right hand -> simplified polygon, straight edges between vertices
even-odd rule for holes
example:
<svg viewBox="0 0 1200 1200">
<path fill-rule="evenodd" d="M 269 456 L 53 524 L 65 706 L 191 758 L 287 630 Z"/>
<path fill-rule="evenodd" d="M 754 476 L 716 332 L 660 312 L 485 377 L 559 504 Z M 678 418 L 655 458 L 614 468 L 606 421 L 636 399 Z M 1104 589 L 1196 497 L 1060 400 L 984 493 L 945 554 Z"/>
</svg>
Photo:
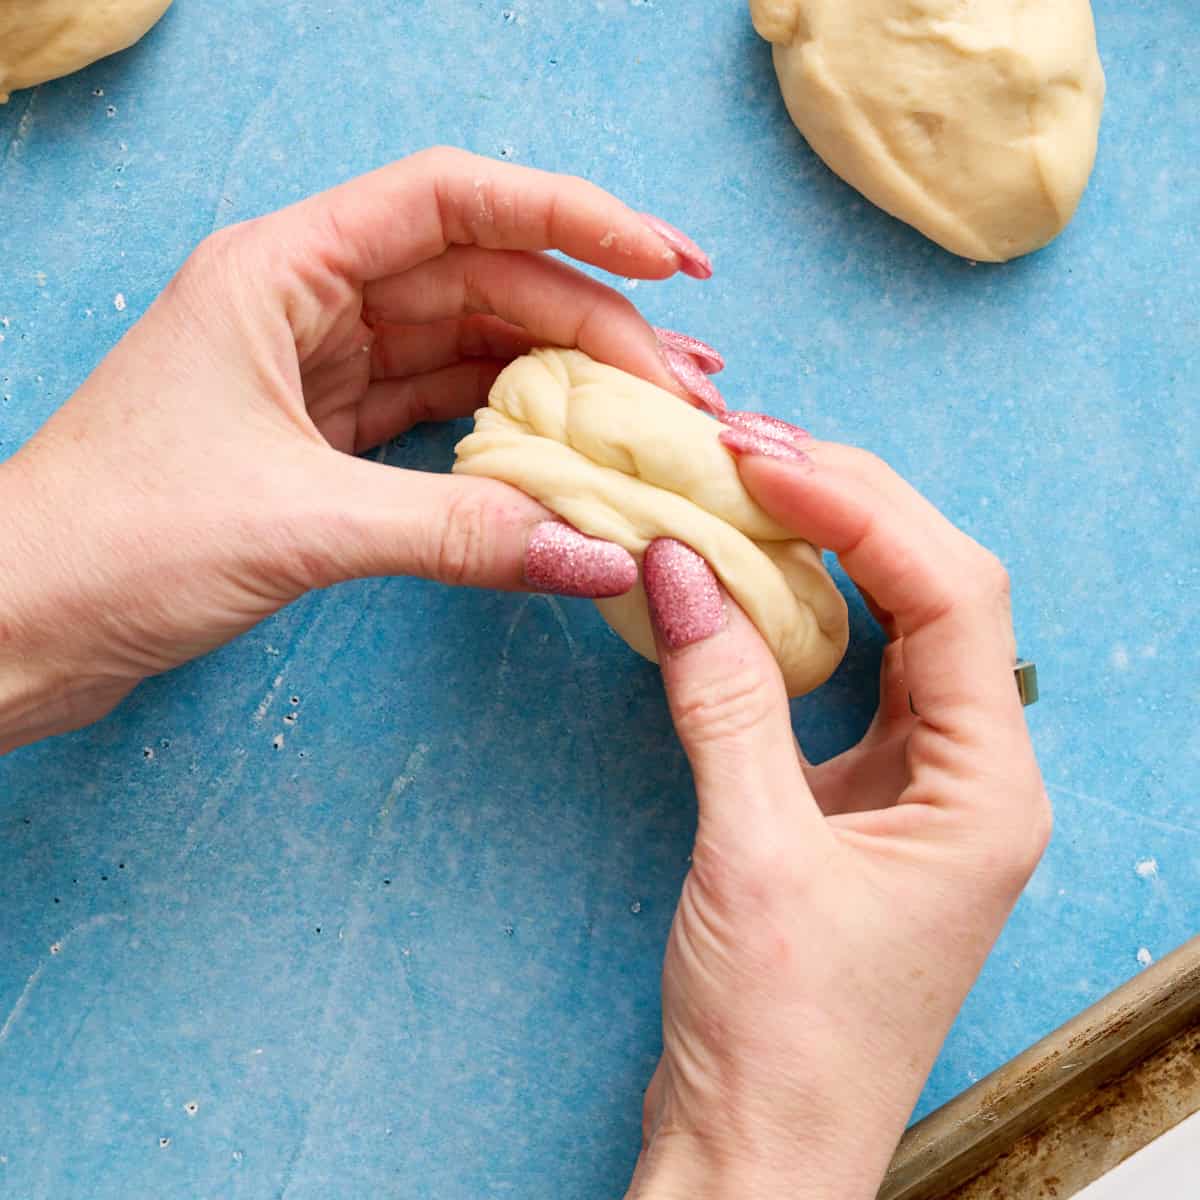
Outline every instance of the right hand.
<svg viewBox="0 0 1200 1200">
<path fill-rule="evenodd" d="M 797 749 L 779 669 L 756 630 L 692 550 L 671 541 L 651 545 L 643 569 L 671 711 L 694 773 L 699 809 L 695 850 L 668 942 L 663 977 L 663 1054 L 645 1100 L 644 1144 L 630 1198 L 734 1196 L 869 1200 L 875 1193 L 945 1034 L 1047 841 L 1051 815 L 1013 678 L 1015 649 L 1006 576 L 998 561 L 956 528 L 881 461 L 856 449 L 812 442 L 790 462 L 740 452 L 741 477 L 759 505 L 790 530 L 834 551 L 888 632 L 878 715 L 859 746 L 815 767 Z"/>
</svg>

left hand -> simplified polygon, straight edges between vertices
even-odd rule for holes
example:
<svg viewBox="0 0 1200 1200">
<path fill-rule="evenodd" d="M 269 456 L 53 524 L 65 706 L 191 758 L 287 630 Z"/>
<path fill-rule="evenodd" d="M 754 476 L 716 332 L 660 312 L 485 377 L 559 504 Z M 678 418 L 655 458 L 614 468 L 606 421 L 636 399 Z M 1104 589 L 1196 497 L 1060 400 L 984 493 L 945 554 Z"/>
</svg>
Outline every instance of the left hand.
<svg viewBox="0 0 1200 1200">
<path fill-rule="evenodd" d="M 555 250 L 622 275 L 650 279 L 708 273 L 706 259 L 685 237 L 581 180 L 493 162 L 457 150 L 429 150 L 291 207 L 211 236 L 73 397 L 0 473 L 0 750 L 96 719 L 143 679 L 218 646 L 309 590 L 360 575 L 416 574 L 458 584 L 554 591 L 553 580 L 526 570 L 533 532 L 553 514 L 499 482 L 403 471 L 352 457 L 422 421 L 465 416 L 481 405 L 505 361 L 540 343 L 573 346 L 682 394 L 680 364 L 702 380 L 693 358 L 663 343 L 624 296 L 542 251 Z"/>
</svg>

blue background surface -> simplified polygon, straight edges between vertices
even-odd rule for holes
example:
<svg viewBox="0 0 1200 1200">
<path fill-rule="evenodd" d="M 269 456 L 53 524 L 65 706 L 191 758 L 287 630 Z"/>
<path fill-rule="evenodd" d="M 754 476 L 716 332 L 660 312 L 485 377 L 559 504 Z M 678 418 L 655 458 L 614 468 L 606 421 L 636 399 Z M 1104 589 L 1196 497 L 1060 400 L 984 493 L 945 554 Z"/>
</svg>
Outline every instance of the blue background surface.
<svg viewBox="0 0 1200 1200">
<path fill-rule="evenodd" d="M 14 97 L 0 115 L 0 454 L 9 456 L 72 391 L 206 233 L 437 141 L 589 177 L 686 228 L 714 255 L 714 279 L 623 286 L 655 321 L 708 338 L 729 356 L 725 394 L 879 451 L 1011 567 L 1021 650 L 1039 661 L 1044 699 L 1029 715 L 1059 821 L 1051 847 L 945 1047 L 919 1109 L 942 1102 L 1137 971 L 1140 947 L 1157 957 L 1195 932 L 1200 903 L 1197 437 L 1200 120 L 1194 77 L 1200 30 L 1191 1 L 1095 4 L 1110 89 L 1097 169 L 1076 221 L 1050 250 L 1004 268 L 970 267 L 877 212 L 824 170 L 791 127 L 743 4 L 541 0 L 326 4 L 180 0 L 142 45 L 76 76 Z M 0 760 L 0 1195 L 24 1197 L 618 1196 L 637 1152 L 640 1095 L 657 1057 L 659 958 L 692 836 L 692 793 L 653 669 L 628 653 L 586 603 L 469 592 L 394 578 L 314 594 L 224 650 L 143 687 L 105 723 Z M 853 653 L 831 686 L 796 706 L 797 725 L 815 758 L 850 744 L 867 720 L 878 641 L 858 608 Z M 394 465 L 446 470 L 460 428 L 425 428 L 384 449 Z"/>
</svg>

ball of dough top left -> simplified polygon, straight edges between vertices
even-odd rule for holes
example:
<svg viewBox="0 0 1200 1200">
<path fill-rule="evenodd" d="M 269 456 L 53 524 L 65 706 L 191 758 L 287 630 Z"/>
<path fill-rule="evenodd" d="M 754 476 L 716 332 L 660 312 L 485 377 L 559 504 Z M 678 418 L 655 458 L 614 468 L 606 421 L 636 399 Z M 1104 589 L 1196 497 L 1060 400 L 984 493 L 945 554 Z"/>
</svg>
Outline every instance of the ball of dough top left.
<svg viewBox="0 0 1200 1200">
<path fill-rule="evenodd" d="M 119 52 L 134 44 L 159 20 L 172 0 L 0 0 L 0 104 L 7 101 L 11 91 L 34 86 L 76 71 L 101 58 Z"/>
<path fill-rule="evenodd" d="M 841 661 L 848 639 L 846 604 L 824 566 L 819 550 L 776 522 L 756 504 L 742 484 L 734 460 L 718 440 L 724 425 L 664 390 L 572 349 L 542 348 L 510 364 L 492 385 L 488 407 L 475 413 L 475 430 L 458 445 L 455 472 L 499 479 L 531 495 L 583 533 L 617 543 L 639 560 L 651 541 L 663 537 L 679 539 L 700 553 L 767 642 L 779 663 L 788 695 L 799 696 L 823 683 Z M 634 650 L 653 660 L 657 652 L 641 583 L 621 597 L 596 601 L 603 617 Z"/>
</svg>

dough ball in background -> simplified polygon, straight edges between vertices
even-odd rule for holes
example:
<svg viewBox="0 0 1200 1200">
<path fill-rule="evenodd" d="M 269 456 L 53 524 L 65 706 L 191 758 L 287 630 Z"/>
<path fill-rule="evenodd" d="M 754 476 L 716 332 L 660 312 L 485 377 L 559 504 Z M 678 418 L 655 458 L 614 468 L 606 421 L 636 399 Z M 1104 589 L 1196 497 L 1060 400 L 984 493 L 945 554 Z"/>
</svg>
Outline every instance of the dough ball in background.
<svg viewBox="0 0 1200 1200">
<path fill-rule="evenodd" d="M 1089 0 L 749 0 L 755 29 L 773 45 L 774 65 L 792 121 L 827 165 L 874 203 L 955 254 L 980 261 L 1005 261 L 1041 248 L 1059 234 L 1073 216 L 1093 168 L 1105 86 Z"/>
<path fill-rule="evenodd" d="M 12 91 L 33 86 L 75 72 L 97 60 L 120 51 L 134 44 L 159 20 L 172 0 L 0 0 L 0 104 L 7 101 Z"/>
</svg>

